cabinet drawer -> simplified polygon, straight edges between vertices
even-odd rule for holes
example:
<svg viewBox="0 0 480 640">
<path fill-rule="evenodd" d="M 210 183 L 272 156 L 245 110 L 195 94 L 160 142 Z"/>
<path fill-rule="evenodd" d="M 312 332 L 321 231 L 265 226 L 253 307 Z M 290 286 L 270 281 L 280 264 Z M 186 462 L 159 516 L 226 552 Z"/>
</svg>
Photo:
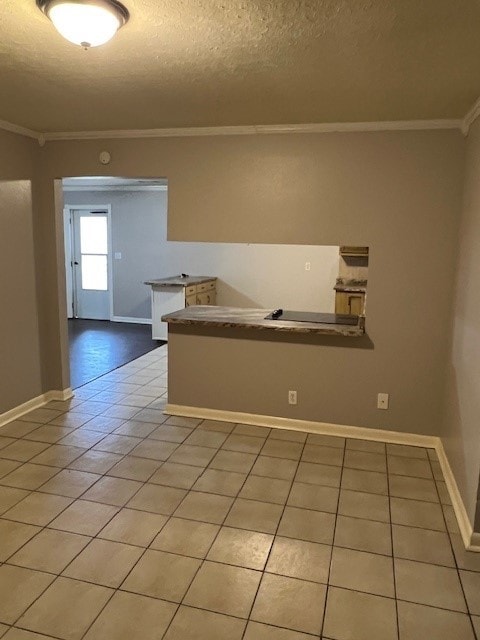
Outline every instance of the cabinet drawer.
<svg viewBox="0 0 480 640">
<path fill-rule="evenodd" d="M 216 295 L 214 291 L 208 291 L 206 292 L 197 294 L 196 298 L 197 300 L 197 305 L 215 305 L 216 299 Z"/>
<path fill-rule="evenodd" d="M 207 281 L 209 282 L 202 283 L 197 285 L 197 293 L 201 293 L 215 289 L 215 281 Z"/>
<path fill-rule="evenodd" d="M 196 294 L 197 290 L 197 286 L 196 285 L 193 285 L 186 287 L 185 292 L 186 297 Z"/>
<path fill-rule="evenodd" d="M 192 295 L 186 296 L 185 303 L 185 307 L 194 306 L 197 304 L 197 296 L 195 293 Z"/>
</svg>

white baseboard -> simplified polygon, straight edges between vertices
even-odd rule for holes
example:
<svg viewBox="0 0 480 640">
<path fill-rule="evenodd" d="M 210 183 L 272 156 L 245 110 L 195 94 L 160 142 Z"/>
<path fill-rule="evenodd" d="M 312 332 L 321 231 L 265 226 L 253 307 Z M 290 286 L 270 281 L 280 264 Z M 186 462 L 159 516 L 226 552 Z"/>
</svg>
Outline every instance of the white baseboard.
<svg viewBox="0 0 480 640">
<path fill-rule="evenodd" d="M 480 552 L 480 533 L 474 531 L 471 537 L 471 543 L 469 547 L 469 550 Z"/>
<path fill-rule="evenodd" d="M 4 413 L 0 414 L 0 426 L 2 426 L 17 419 L 35 409 L 40 408 L 49 402 L 55 400 L 63 401 L 73 397 L 73 392 L 71 388 L 63 390 L 52 390 L 33 398 L 18 406 Z"/>
<path fill-rule="evenodd" d="M 367 440 L 380 441 L 395 444 L 403 444 L 431 448 L 436 448 L 438 437 L 399 432 L 362 427 L 278 417 L 256 414 L 228 411 L 171 404 L 167 404 L 164 412 L 173 415 L 230 422 L 275 428 L 301 431 L 325 435 L 329 435 Z"/>
<path fill-rule="evenodd" d="M 480 534 L 474 532 L 469 518 L 454 475 L 440 437 L 436 449 L 442 471 L 448 490 L 462 538 L 466 548 L 469 551 L 480 552 Z"/>
<path fill-rule="evenodd" d="M 167 404 L 163 412 L 172 415 L 237 423 L 274 428 L 294 430 L 319 434 L 405 445 L 436 449 L 441 467 L 457 520 L 463 541 L 467 550 L 476 552 L 480 552 L 480 533 L 475 533 L 470 522 L 453 473 L 440 438 L 436 436 L 429 436 L 363 427 L 268 416 L 265 415 L 228 411 L 172 404 Z"/>
<path fill-rule="evenodd" d="M 71 388 L 67 388 L 63 390 L 55 390 L 49 391 L 44 394 L 46 403 L 52 401 L 65 401 L 70 399 L 74 397 L 74 393 Z"/>
<path fill-rule="evenodd" d="M 111 319 L 112 322 L 135 323 L 133 324 L 147 324 L 151 325 L 153 320 L 146 318 L 125 317 L 117 316 L 113 316 Z"/>
</svg>

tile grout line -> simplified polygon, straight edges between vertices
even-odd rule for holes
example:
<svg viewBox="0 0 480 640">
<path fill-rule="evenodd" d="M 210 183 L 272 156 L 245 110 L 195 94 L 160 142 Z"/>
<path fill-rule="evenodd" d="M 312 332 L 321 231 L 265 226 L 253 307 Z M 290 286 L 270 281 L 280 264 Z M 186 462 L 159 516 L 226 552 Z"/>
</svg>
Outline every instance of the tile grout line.
<svg viewBox="0 0 480 640">
<path fill-rule="evenodd" d="M 145 549 L 143 553 L 140 555 L 138 559 L 131 568 L 130 570 L 120 584 L 119 587 L 113 589 L 110 597 L 105 603 L 98 613 L 94 618 L 91 623 L 85 631 L 85 633 L 80 637 L 83 639 L 89 631 L 90 629 L 99 617 L 103 612 L 114 596 L 119 590 L 119 588 L 124 582 L 130 574 L 133 569 L 138 563 L 143 556 L 145 555 L 146 549 Z M 95 539 L 97 539 L 97 535 L 106 527 L 121 510 L 123 508 L 125 508 L 125 504 L 124 506 L 119 508 L 119 509 L 112 517 L 101 529 L 95 536 Z M 137 494 L 143 487 L 146 483 L 143 482 L 136 492 L 128 499 L 126 504 L 137 495 Z M 67 566 L 63 569 L 62 573 L 70 566 L 71 562 L 67 564 Z M 169 521 L 167 520 L 161 528 L 160 531 L 162 530 L 164 525 Z M 127 456 L 129 454 L 124 454 L 126 455 L 122 457 L 122 460 Z M 155 471 L 151 474 L 153 475 L 156 471 Z M 178 448 L 177 446 L 174 451 Z M 139 412 L 136 413 L 140 413 L 140 410 Z M 136 415 L 138 414 L 133 414 Z"/>
<path fill-rule="evenodd" d="M 118 464 L 132 453 L 130 451 L 122 456 L 120 460 L 119 460 L 109 469 L 103 474 L 99 474 L 105 476 L 106 476 L 109 471 L 117 464 Z M 141 409 L 130 418 L 123 418 L 124 423 L 134 419 L 134 416 L 141 412 L 143 409 L 148 407 L 142 407 Z M 147 484 L 151 478 L 156 472 L 155 470 L 149 477 L 147 480 L 144 480 L 140 481 L 142 484 L 142 486 L 146 486 L 144 485 Z M 444 506 L 440 498 L 440 505 L 442 509 L 443 518 L 445 523 L 446 523 L 446 518 L 444 510 Z M 228 514 L 233 506 L 233 505 L 235 501 L 238 497 L 238 493 L 242 490 L 240 489 L 235 498 L 235 496 L 234 495 L 234 500 L 229 510 L 229 512 L 227 512 L 227 515 L 223 521 L 224 523 L 225 521 L 225 520 L 228 516 Z M 434 479 L 437 491 L 438 496 L 439 494 L 437 482 L 437 479 L 434 473 Z M 251 475 L 251 471 L 251 470 L 253 467 L 250 470 L 250 472 L 247 474 L 243 484 L 244 484 Z M 107 526 L 108 526 L 108 523 L 102 527 L 102 529 L 93 537 L 96 538 L 97 538 L 99 533 Z M 455 564 L 455 565 L 457 569 L 457 574 L 459 573 L 458 564 L 455 556 L 454 554 Z M 449 536 L 450 541 L 450 545 L 453 547 L 451 538 L 450 533 L 448 530 L 448 525 L 447 527 L 447 533 Z M 65 467 L 61 467 L 63 468 L 60 468 L 57 474 L 54 474 L 51 479 L 52 479 L 58 475 L 62 469 L 65 469 Z M 79 457 L 81 457 L 87 451 L 88 451 L 94 447 L 96 445 L 92 445 L 92 447 L 91 447 L 82 453 Z M 173 514 L 169 516 L 167 520 L 163 526 L 165 526 L 169 520 L 173 517 Z M 203 475 L 208 468 L 209 467 L 202 467 L 203 470 L 201 475 Z M 289 494 L 291 491 L 292 487 L 295 480 L 295 478 L 293 478 L 293 480 L 291 482 L 290 490 Z M 337 511 L 335 519 L 335 524 L 338 516 L 338 502 L 337 504 Z M 160 468 L 168 461 L 168 457 L 167 460 L 163 461 L 159 468 Z M 82 498 L 80 497 L 84 495 L 82 494 L 80 494 L 80 496 L 76 498 L 72 499 L 74 500 L 72 501 L 77 500 Z M 46 484 L 50 479 L 44 483 L 38 487 L 37 492 L 43 485 L 44 484 Z M 122 509 L 127 507 L 127 505 L 123 505 L 123 507 L 120 507 L 117 513 Z M 298 468 L 301 461 L 300 459 L 298 462 L 297 460 L 297 471 L 298 473 Z M 142 441 L 149 438 L 147 437 L 149 436 L 145 436 L 141 438 Z M 256 461 L 261 454 L 261 451 L 257 454 L 256 459 Z M 284 512 L 286 507 L 286 503 L 285 502 L 282 513 Z M 192 489 L 191 487 L 188 491 L 187 489 L 187 496 Z M 204 558 L 200 566 L 202 566 L 205 561 L 205 558 Z M 390 489 L 389 492 L 389 505 L 391 497 L 390 494 Z M 218 532 L 217 535 L 214 540 L 214 541 L 210 547 L 213 545 L 218 535 Z M 48 524 L 42 528 L 42 530 L 48 527 Z M 30 461 L 24 461 L 24 462 L 20 464 L 25 464 Z M 344 465 L 342 465 L 342 471 L 341 473 L 343 474 Z M 166 418 L 162 424 L 164 424 L 168 418 Z M 219 448 L 215 450 L 217 451 L 217 452 L 222 449 Z M 277 531 L 280 524 L 280 520 L 279 523 L 277 526 Z M 265 574 L 265 568 L 262 572 L 262 574 Z M 390 526 L 392 529 L 392 522 L 390 522 Z M 151 404 L 156 401 L 154 400 L 149 404 Z M 83 428 L 81 427 L 85 425 L 82 425 L 79 427 L 76 428 Z M 260 477 L 269 477 L 267 476 L 257 476 Z M 113 518 L 117 515 L 115 513 L 115 515 L 111 517 Z M 334 540 L 332 543 L 332 549 L 334 545 L 333 544 Z M 135 496 L 132 496 L 129 500 L 133 498 Z M 419 529 L 423 529 L 423 527 L 419 527 Z M 138 458 L 138 456 L 131 456 L 134 457 Z M 6 510 L 8 511 L 8 510 L 13 507 L 8 507 L 10 508 Z M 228 614 L 220 614 L 223 615 L 230 615 Z M 116 432 L 115 431 L 115 429 L 113 432 L 109 432 L 112 433 Z M 305 443 L 304 441 L 304 445 L 303 449 L 305 447 Z M 137 490 L 139 491 L 142 487 L 141 487 Z M 118 435 L 124 435 L 122 434 L 115 434 Z M 115 476 L 108 476 L 111 477 L 117 477 Z M 411 476 L 404 476 L 407 477 L 413 477 Z M 215 494 L 212 492 L 213 495 L 218 495 L 216 494 Z M 34 535 L 39 535 L 37 534 L 41 532 L 39 532 Z M 441 608 L 439 607 L 432 607 L 435 608 Z M 180 446 L 181 443 L 180 442 L 178 446 Z M 171 455 L 173 455 L 174 452 L 173 451 Z M 390 513 L 391 515 L 391 507 L 390 509 Z M 85 492 L 89 490 L 87 489 L 86 489 Z M 36 491 L 34 490 L 29 493 Z M 424 605 L 427 606 L 432 606 L 430 605 Z M 39 426 L 44 426 L 40 424 Z M 387 478 L 388 476 L 390 474 L 387 474 Z M 207 491 L 206 493 L 211 493 Z M 244 498 L 247 500 L 248 500 L 248 498 Z M 415 498 L 411 498 L 414 500 L 415 500 Z M 54 517 L 58 517 L 59 513 L 58 515 Z M 159 486 L 163 486 L 161 485 L 156 485 Z M 98 503 L 101 504 L 105 504 L 103 503 Z M 390 520 L 391 520 L 391 516 L 390 515 Z M 429 564 L 433 564 L 431 563 L 426 563 Z M 234 566 L 238 566 L 236 565 L 231 565 Z M 49 423 L 45 423 L 43 424 L 47 424 Z M 194 446 L 196 445 L 192 445 L 190 446 Z M 180 464 L 182 463 L 178 463 L 176 464 Z M 52 495 L 56 495 L 58 494 L 54 494 Z M 68 496 L 69 498 L 72 496 Z M 406 498 L 404 499 L 408 499 L 410 498 Z M 21 502 L 23 499 L 19 501 Z M 83 534 L 79 534 L 77 535 L 81 535 Z M 463 586 L 462 584 L 462 588 L 463 590 Z M 42 493 L 41 491 L 38 492 Z M 133 494 L 136 495 L 136 494 L 137 493 Z M 260 502 L 262 502 L 261 499 Z M 32 539 L 36 537 L 34 536 L 34 537 Z M 114 382 L 113 385 L 115 384 Z M 69 412 L 64 412 L 67 413 Z M 101 415 L 103 414 L 98 414 Z M 48 446 L 47 449 L 48 451 Z M 430 462 L 431 464 L 431 459 Z M 10 474 L 5 474 L 8 475 Z M 224 494 L 219 494 L 222 495 Z M 151 512 L 146 512 L 149 513 Z M 27 524 L 29 523 L 24 523 Z M 161 528 L 160 531 L 162 530 Z M 26 545 L 28 542 L 27 540 L 27 542 Z M 149 547 L 150 549 L 150 544 Z M 271 552 L 271 547 L 270 550 Z M 266 567 L 266 562 L 265 565 Z M 442 566 L 444 565 L 439 565 Z M 257 591 L 258 593 L 258 588 Z M 252 607 L 253 609 L 253 604 Z M 468 611 L 468 606 L 467 609 Z"/>
<path fill-rule="evenodd" d="M 391 541 L 392 574 L 395 603 L 395 612 L 396 630 L 397 640 L 400 638 L 400 627 L 397 591 L 396 568 L 396 558 L 394 550 L 394 537 L 393 533 L 392 510 L 391 499 L 392 499 L 390 483 L 390 469 L 387 455 L 387 484 L 388 498 L 389 520 L 390 535 Z M 428 459 L 428 452 L 427 457 Z"/>
<path fill-rule="evenodd" d="M 435 485 L 441 508 L 442 516 L 454 561 L 455 565 L 456 574 L 459 582 L 465 605 L 468 618 L 469 619 L 474 638 L 477 638 L 477 635 L 468 603 L 463 584 L 461 577 L 460 570 L 448 527 L 440 495 L 438 488 L 436 478 L 435 480 Z M 434 475 L 432 461 L 428 455 L 429 464 L 433 477 Z"/>
<path fill-rule="evenodd" d="M 105 528 L 118 513 L 123 507 L 119 507 L 116 513 L 112 515 L 112 516 L 95 536 L 91 538 L 90 542 L 81 550 L 79 552 L 62 570 L 63 571 L 59 574 L 51 574 L 49 573 L 49 575 L 55 575 L 54 579 L 52 581 L 39 595 L 22 613 L 16 620 L 14 624 L 15 624 L 19 621 L 21 617 L 27 613 L 27 612 L 33 605 L 46 591 L 51 586 L 56 582 L 59 577 L 66 577 L 61 575 L 76 558 L 83 552 L 93 539 L 95 539 L 98 534 L 102 530 Z M 77 500 L 81 499 L 81 495 L 82 497 L 91 487 L 90 487 L 84 491 L 80 496 L 80 497 L 72 499 L 72 502 L 54 516 L 47 524 L 42 526 L 41 530 L 37 532 L 34 536 L 18 549 L 10 556 L 6 562 L 8 563 L 8 560 L 19 551 L 27 544 L 32 540 L 35 538 L 46 529 L 50 528 L 49 525 L 58 517 L 65 511 Z M 116 591 L 117 590 L 115 590 L 107 601 L 102 609 L 99 613 L 100 616 L 100 614 L 110 601 Z M 79 456 L 70 462 L 73 462 L 86 453 L 86 452 L 91 450 L 96 445 L 92 445 L 92 447 L 91 447 L 85 451 Z M 144 483 L 141 483 L 141 485 L 138 489 L 129 499 L 129 500 L 133 498 L 143 486 Z M 18 504 L 28 497 L 33 493 L 35 493 L 35 489 L 26 496 L 16 504 Z M 63 467 L 59 469 L 59 473 L 66 468 L 67 467 Z M 129 454 L 125 454 L 121 459 L 122 460 Z M 2 514 L 2 518 L 7 513 L 9 509 L 8 508 L 6 513 Z M 103 479 L 104 476 L 105 478 L 105 474 L 101 474 Z M 118 505 L 106 505 L 109 506 L 114 506 L 116 507 Z M 100 479 L 100 478 L 94 483 L 95 485 Z M 7 565 L 10 566 L 19 566 L 17 565 Z M 53 495 L 51 494 L 42 494 L 45 495 Z M 29 523 L 21 523 L 24 524 L 31 524 Z M 57 477 L 55 476 L 59 474 L 54 474 L 56 475 L 52 477 Z M 47 573 L 49 572 L 41 572 L 43 573 Z M 75 534 L 78 535 L 83 535 L 81 534 Z M 103 503 L 98 503 L 101 504 L 105 504 Z M 72 578 L 67 578 L 70 579 L 74 579 Z M 33 526 L 37 526 L 39 525 L 35 525 Z M 91 486 L 93 487 L 94 485 Z M 88 633 L 88 628 L 87 631 Z"/>
<path fill-rule="evenodd" d="M 115 588 L 114 594 L 112 594 L 112 598 L 118 591 L 129 593 L 136 593 L 120 589 L 135 568 L 145 555 L 148 550 L 152 550 L 151 545 L 154 540 L 165 527 L 171 519 L 176 510 L 179 508 L 188 495 L 191 489 L 187 490 L 185 495 L 177 506 L 171 514 L 157 514 L 160 515 L 164 515 L 167 519 L 160 529 L 154 537 L 147 547 L 143 548 L 143 552 L 132 566 L 125 576 L 122 580 L 118 587 Z M 185 441 L 204 421 L 202 420 L 197 426 L 193 428 L 190 434 L 186 436 L 184 440 L 180 443 L 175 443 L 177 445 L 173 451 L 169 455 L 166 460 L 163 461 L 159 468 L 161 468 L 177 450 Z M 130 497 L 126 504 L 119 509 L 126 508 L 128 504 L 147 483 L 149 481 L 143 481 L 142 485 L 134 495 Z M 89 630 L 93 625 L 98 618 L 106 607 L 111 597 L 105 605 L 92 622 L 84 634 L 87 634 Z M 197 574 L 203 564 L 202 560 L 187 590 L 191 587 L 190 586 Z M 168 601 L 173 603 L 178 605 L 172 617 L 172 621 L 181 605 L 181 603 L 174 603 L 172 601 Z M 168 417 L 160 426 L 167 423 Z M 158 469 L 151 474 L 150 478 L 156 473 Z M 103 530 L 109 523 L 108 523 L 101 529 Z M 96 538 L 101 531 L 99 531 L 95 537 Z M 145 512 L 145 511 L 137 509 L 140 512 Z M 111 518 L 113 519 L 117 514 L 116 514 Z M 170 625 L 169 623 L 165 633 Z M 180 554 L 171 554 L 174 555 L 182 555 Z M 146 512 L 149 513 L 156 513 L 154 512 Z M 146 595 L 144 594 L 136 594 L 139 595 Z M 158 598 L 157 598 L 157 600 L 163 600 Z M 157 486 L 163 486 L 161 485 L 154 485 Z M 203 474 L 206 468 L 204 468 Z M 214 540 L 211 544 L 213 545 Z M 220 532 L 221 524 L 219 530 Z M 183 557 L 188 557 L 187 555 Z"/>
<path fill-rule="evenodd" d="M 114 464 L 112 468 L 118 464 L 124 459 L 129 456 L 130 451 L 128 454 L 124 454 L 121 459 Z M 82 498 L 84 494 L 79 494 L 81 495 L 76 498 L 72 498 L 72 496 L 63 496 L 63 497 L 69 498 L 75 501 L 77 499 L 82 499 Z M 155 474 L 158 469 L 151 474 L 147 480 L 142 480 L 139 482 L 142 482 L 144 484 L 148 483 L 148 480 Z M 113 506 L 119 508 L 119 509 L 126 508 L 128 503 L 124 505 L 106 505 L 109 506 Z M 103 477 L 110 477 L 114 478 L 117 476 L 111 476 L 107 475 L 111 468 L 108 471 L 103 474 L 98 474 L 101 475 Z M 224 494 L 215 494 L 214 492 L 210 491 L 206 491 L 206 493 L 210 493 L 214 495 L 226 495 Z M 158 461 L 162 463 L 159 468 L 159 469 L 166 463 L 168 459 L 164 461 Z M 136 509 L 135 507 L 131 507 L 131 509 L 139 511 L 146 511 L 143 509 Z M 215 447 L 208 447 L 214 449 L 218 452 L 219 451 L 223 449 L 218 449 Z M 131 480 L 133 479 L 128 478 L 124 478 L 118 477 L 121 479 Z M 61 494 L 44 494 L 47 495 L 63 495 Z M 257 456 L 257 460 L 261 454 L 261 450 Z M 256 477 L 270 477 L 268 476 L 255 476 L 255 474 L 253 475 Z M 47 528 L 49 523 L 43 527 L 42 528 L 42 529 Z M 38 490 L 42 487 L 39 487 L 39 489 L 31 491 L 33 492 L 40 491 Z M 150 458 L 146 459 L 144 458 L 140 458 L 143 460 L 150 460 Z M 98 504 L 108 504 L 106 503 L 98 502 Z M 89 489 L 90 488 L 87 488 L 84 493 L 86 493 Z M 192 433 L 196 430 L 194 428 L 191 433 Z M 35 535 L 37 535 L 42 532 L 40 531 Z M 205 467 L 204 470 L 202 473 L 202 475 L 205 470 L 207 469 Z M 250 500 L 249 498 L 245 498 L 245 500 Z M 97 534 L 93 537 L 97 537 L 99 535 Z M 426 563 L 429 564 L 437 564 L 435 563 Z M 186 436 L 186 438 L 187 440 L 189 436 Z M 159 486 L 165 486 L 163 485 L 156 485 Z M 174 452 L 173 451 L 171 455 L 173 455 Z M 60 469 L 59 472 L 62 471 L 62 469 Z M 138 482 L 139 480 L 133 480 Z M 192 488 L 189 490 L 193 490 L 193 486 Z M 102 531 L 104 528 L 106 527 L 102 527 Z M 195 445 L 189 445 L 192 446 L 197 446 Z M 50 481 L 48 480 L 47 480 L 46 483 Z M 156 513 L 154 512 L 148 512 L 151 513 Z M 384 554 L 378 554 L 381 555 L 386 555 Z M 445 566 L 443 565 L 437 565 L 440 566 Z M 189 518 L 187 517 L 186 519 L 188 520 Z M 179 445 L 182 443 L 178 443 Z M 321 485 L 319 486 L 323 486 L 325 485 Z M 328 486 L 330 485 L 326 485 L 324 486 Z M 316 511 L 318 510 L 314 510 L 312 511 Z M 114 517 L 116 516 L 112 516 L 112 518 Z M 107 526 L 108 522 L 107 524 L 104 526 Z M 400 525 L 398 526 L 402 526 L 404 525 Z M 345 547 L 343 548 L 347 548 L 349 547 Z M 268 438 L 264 439 L 267 440 Z M 251 471 L 250 474 L 248 475 L 251 475 Z M 29 542 L 27 541 L 28 542 L 24 544 L 26 544 Z M 129 501 L 131 499 L 130 497 Z M 99 532 L 100 534 L 101 532 L 101 531 Z M 9 559 L 11 557 L 10 555 Z M 161 426 L 163 425 L 158 425 Z M 180 464 L 182 463 L 177 463 Z M 338 467 L 333 467 L 336 468 Z M 57 476 L 52 476 L 55 477 Z M 132 498 L 134 497 L 133 495 Z M 20 502 L 22 501 L 21 499 Z M 93 501 L 96 502 L 98 501 Z M 61 511 L 59 514 L 60 515 Z M 24 523 L 27 524 L 29 523 Z M 288 537 L 290 536 L 285 536 Z"/>
<path fill-rule="evenodd" d="M 304 442 L 303 440 L 301 451 L 297 461 L 295 472 L 290 482 L 290 487 L 284 503 L 282 511 L 273 535 L 273 538 L 262 570 L 262 574 L 256 589 L 248 615 L 246 624 L 242 636 L 242 640 L 244 640 L 248 625 L 251 620 L 251 616 L 266 572 L 266 568 L 268 564 L 273 547 L 275 543 L 282 520 L 292 491 L 307 441 L 308 435 L 306 435 Z"/>
<path fill-rule="evenodd" d="M 329 590 L 330 592 L 330 578 L 333 560 L 333 555 L 335 547 L 335 539 L 337 523 L 338 520 L 340 500 L 342 488 L 342 483 L 347 446 L 347 438 L 345 438 L 342 459 L 342 463 L 339 482 L 337 504 L 334 521 L 331 554 L 327 576 L 324 608 L 320 631 L 320 638 L 322 638 L 324 629 L 327 609 Z"/>
<path fill-rule="evenodd" d="M 254 466 L 260 455 L 260 453 L 264 446 L 268 438 L 268 435 L 264 440 L 264 442 L 258 453 L 257 453 L 248 473 L 246 473 L 245 478 L 238 492 L 233 498 L 232 503 L 219 526 L 219 528 L 201 562 L 198 568 L 189 584 L 175 613 L 161 638 L 165 638 L 166 635 L 178 611 L 183 604 L 184 600 L 194 581 L 201 569 L 207 561 L 207 557 L 216 541 L 221 530 L 233 507 L 235 502 L 247 481 Z M 202 477 L 206 470 L 210 468 L 209 465 L 217 454 L 215 454 L 197 479 L 194 484 Z M 190 488 L 183 500 L 178 506 L 177 509 L 179 508 L 188 495 L 192 488 Z M 196 430 L 207 420 L 202 420 L 195 430 Z M 236 422 L 229 435 L 231 435 L 237 423 Z M 248 623 L 248 618 L 245 626 L 245 630 Z M 220 451 L 220 447 L 216 452 Z M 171 517 L 175 517 L 173 513 Z M 222 614 L 226 616 L 230 614 Z"/>
</svg>

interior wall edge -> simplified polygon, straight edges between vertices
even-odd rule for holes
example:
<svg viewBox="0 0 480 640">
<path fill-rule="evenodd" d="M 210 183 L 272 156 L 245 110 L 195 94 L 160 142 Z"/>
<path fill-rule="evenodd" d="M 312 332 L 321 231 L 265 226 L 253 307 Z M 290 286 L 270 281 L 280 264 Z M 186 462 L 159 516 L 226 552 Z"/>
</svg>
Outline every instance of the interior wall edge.
<svg viewBox="0 0 480 640">
<path fill-rule="evenodd" d="M 466 140 L 463 179 L 462 197 L 456 241 L 457 253 L 455 262 L 450 321 L 448 331 L 447 359 L 443 397 L 442 418 L 442 443 L 458 481 L 458 485 L 475 530 L 480 530 L 480 435 L 478 431 L 479 391 L 480 369 L 473 355 L 480 339 L 476 318 L 480 307 L 480 297 L 478 293 L 478 278 L 480 262 L 478 256 L 478 240 L 480 236 L 480 190 L 477 185 L 480 171 L 480 98 L 473 106 L 469 134 Z"/>
</svg>

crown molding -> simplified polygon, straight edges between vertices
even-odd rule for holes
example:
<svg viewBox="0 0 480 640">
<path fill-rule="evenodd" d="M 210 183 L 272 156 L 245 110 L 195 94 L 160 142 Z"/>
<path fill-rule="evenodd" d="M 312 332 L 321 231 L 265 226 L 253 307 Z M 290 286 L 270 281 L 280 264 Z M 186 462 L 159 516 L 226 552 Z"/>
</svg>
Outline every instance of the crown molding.
<svg viewBox="0 0 480 640">
<path fill-rule="evenodd" d="M 469 132 L 471 126 L 480 114 L 480 97 L 479 97 L 467 114 L 463 120 L 462 127 L 462 131 L 465 136 L 467 136 Z"/>
<path fill-rule="evenodd" d="M 257 133 L 264 134 L 287 133 L 317 133 L 340 132 L 364 132 L 387 131 L 430 130 L 460 129 L 463 121 L 456 119 L 437 119 L 435 120 L 418 120 L 396 121 L 323 123 L 304 124 L 294 125 L 259 125 L 255 127 Z"/>
<path fill-rule="evenodd" d="M 39 132 L 4 121 L 0 120 L 0 129 L 29 137 L 37 140 L 42 147 L 48 141 L 128 139 L 179 137 L 226 136 L 251 135 L 331 133 L 354 132 L 398 131 L 436 130 L 460 130 L 466 135 L 469 126 L 480 112 L 480 100 L 464 119 L 409 120 L 403 121 L 355 122 L 265 125 L 172 128 L 90 131 L 64 132 Z"/>
<path fill-rule="evenodd" d="M 42 134 L 33 130 L 8 122 L 9 121 L 0 120 L 0 129 L 31 138 L 38 140 L 41 140 Z"/>
<path fill-rule="evenodd" d="M 125 130 L 89 131 L 69 132 L 56 132 L 44 133 L 45 141 L 141 138 L 182 137 L 249 135 L 305 133 L 356 132 L 391 131 L 462 129 L 463 120 L 444 119 L 433 120 L 392 121 L 339 123 L 322 123 L 279 125 L 257 125 L 177 128 Z"/>
</svg>

